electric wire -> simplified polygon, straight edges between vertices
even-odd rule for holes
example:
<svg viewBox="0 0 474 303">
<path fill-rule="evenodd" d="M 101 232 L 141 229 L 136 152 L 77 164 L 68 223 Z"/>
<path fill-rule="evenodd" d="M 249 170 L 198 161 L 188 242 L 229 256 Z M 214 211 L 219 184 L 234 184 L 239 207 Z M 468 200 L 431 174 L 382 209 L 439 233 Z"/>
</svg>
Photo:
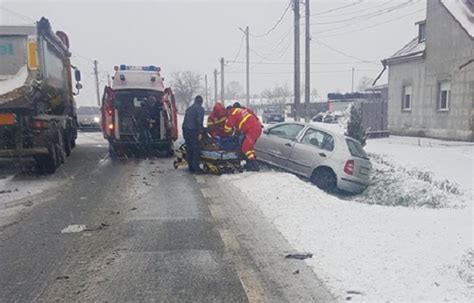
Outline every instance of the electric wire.
<svg viewBox="0 0 474 303">
<path fill-rule="evenodd" d="M 291 8 L 292 1 L 289 1 L 288 5 L 287 5 L 279 19 L 276 22 L 269 30 L 262 34 L 250 34 L 250 36 L 257 38 L 261 38 L 269 35 L 274 31 L 283 20 L 289 10 L 290 6 Z"/>
</svg>

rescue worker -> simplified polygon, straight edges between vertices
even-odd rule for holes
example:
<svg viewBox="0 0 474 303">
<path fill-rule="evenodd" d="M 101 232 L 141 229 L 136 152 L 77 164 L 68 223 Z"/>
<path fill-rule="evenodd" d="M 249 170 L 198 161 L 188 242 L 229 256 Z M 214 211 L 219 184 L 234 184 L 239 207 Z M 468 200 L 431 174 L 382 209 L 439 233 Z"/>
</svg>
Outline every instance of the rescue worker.
<svg viewBox="0 0 474 303">
<path fill-rule="evenodd" d="M 241 146 L 241 150 L 247 161 L 246 169 L 252 171 L 259 171 L 259 167 L 256 159 L 256 155 L 254 150 L 254 146 L 257 140 L 261 136 L 262 130 L 261 125 L 256 115 L 251 111 L 245 108 L 232 108 L 228 114 L 224 130 L 227 134 L 231 134 L 233 129 L 244 136 L 244 138 Z"/>
<path fill-rule="evenodd" d="M 227 135 L 224 131 L 224 127 L 226 119 L 226 110 L 224 106 L 221 102 L 216 102 L 211 113 L 209 115 L 207 122 L 207 126 L 209 134 L 213 137 L 221 137 Z"/>
<path fill-rule="evenodd" d="M 204 110 L 202 106 L 203 102 L 203 98 L 199 95 L 195 97 L 193 105 L 192 105 L 186 110 L 182 127 L 184 137 L 186 146 L 187 154 L 187 159 L 189 170 L 192 173 L 199 174 L 203 173 L 199 165 L 200 155 L 200 144 L 199 142 L 202 137 L 203 128 Z"/>
</svg>

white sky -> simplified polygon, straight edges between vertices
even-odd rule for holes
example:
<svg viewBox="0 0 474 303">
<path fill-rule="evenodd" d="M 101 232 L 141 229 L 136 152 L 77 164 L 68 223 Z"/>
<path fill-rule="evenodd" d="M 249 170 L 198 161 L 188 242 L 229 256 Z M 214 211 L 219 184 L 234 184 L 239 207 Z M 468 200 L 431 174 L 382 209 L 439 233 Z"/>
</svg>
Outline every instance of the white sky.
<svg viewBox="0 0 474 303">
<path fill-rule="evenodd" d="M 50 20 L 54 30 L 62 30 L 69 34 L 74 64 L 80 67 L 83 74 L 84 89 L 77 98 L 79 105 L 94 104 L 96 101 L 91 59 L 98 59 L 101 72 L 101 85 L 105 85 L 107 72 L 112 72 L 114 65 L 124 64 L 137 65 L 156 65 L 162 68 L 165 79 L 174 71 L 189 70 L 208 75 L 210 86 L 213 87 L 213 70 L 219 67 L 219 57 L 233 61 L 239 49 L 242 33 L 238 28 L 248 25 L 251 33 L 258 35 L 269 30 L 279 18 L 290 0 L 198 0 L 112 1 L 106 0 L 88 1 L 66 0 L 46 1 L 0 0 L 0 24 L 26 24 L 45 16 Z M 318 14 L 311 17 L 312 45 L 311 54 L 312 62 L 311 87 L 317 89 L 323 97 L 329 92 L 339 90 L 343 92 L 351 90 L 351 67 L 355 68 L 355 87 L 362 76 L 374 78 L 381 69 L 380 60 L 389 56 L 399 49 L 418 33 L 414 23 L 425 18 L 426 0 L 341 0 L 337 1 L 321 0 L 311 0 L 311 14 Z M 293 89 L 293 12 L 290 8 L 281 23 L 271 34 L 261 38 L 250 37 L 250 61 L 258 64 L 251 64 L 251 94 L 258 93 L 277 84 L 286 84 Z M 238 81 L 244 86 L 245 80 L 245 48 L 243 47 L 235 63 L 226 67 L 225 82 Z M 304 62 L 304 18 L 301 22 L 301 62 Z M 337 50 L 353 57 L 347 57 L 319 43 L 317 39 Z M 354 58 L 375 62 L 365 64 Z M 347 7 L 331 12 L 325 12 L 342 6 Z M 305 5 L 300 5 L 303 17 Z"/>
</svg>

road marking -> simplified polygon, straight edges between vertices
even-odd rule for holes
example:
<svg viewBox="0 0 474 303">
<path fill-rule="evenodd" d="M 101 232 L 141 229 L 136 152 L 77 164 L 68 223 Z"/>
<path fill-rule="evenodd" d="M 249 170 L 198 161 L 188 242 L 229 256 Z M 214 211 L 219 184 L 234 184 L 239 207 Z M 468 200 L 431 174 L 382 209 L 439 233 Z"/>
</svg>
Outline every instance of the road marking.
<svg viewBox="0 0 474 303">
<path fill-rule="evenodd" d="M 217 198 L 219 197 L 219 193 L 215 191 L 213 191 L 209 188 L 200 188 L 201 192 L 204 197 L 204 198 L 208 199 Z"/>
<path fill-rule="evenodd" d="M 202 176 L 195 175 L 195 180 L 196 178 L 197 183 L 201 184 L 205 184 L 206 182 L 205 178 Z"/>
<path fill-rule="evenodd" d="M 212 217 L 218 220 L 221 220 L 226 218 L 226 215 L 224 210 L 222 206 L 218 204 L 209 204 L 208 206 L 209 210 L 211 213 Z"/>
<path fill-rule="evenodd" d="M 254 303 L 269 302 L 268 298 L 266 298 L 265 292 L 261 284 L 257 274 L 252 268 L 245 264 L 240 254 L 240 244 L 236 237 L 230 230 L 222 229 L 217 229 L 223 242 L 226 250 L 232 257 L 233 262 L 238 276 L 242 286 L 250 303 Z"/>
</svg>

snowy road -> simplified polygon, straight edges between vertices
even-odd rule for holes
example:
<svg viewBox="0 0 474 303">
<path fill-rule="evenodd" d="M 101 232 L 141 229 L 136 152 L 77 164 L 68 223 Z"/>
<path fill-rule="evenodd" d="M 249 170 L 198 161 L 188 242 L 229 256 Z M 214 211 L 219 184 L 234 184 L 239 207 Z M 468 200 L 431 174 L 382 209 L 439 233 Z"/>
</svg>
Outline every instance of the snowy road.
<svg viewBox="0 0 474 303">
<path fill-rule="evenodd" d="M 27 187 L 37 183 L 39 190 L 26 197 L 0 195 L 3 206 L 10 203 L 8 208 L 0 208 L 0 215 L 5 217 L 0 223 L 0 302 L 58 301 L 69 302 L 99 301 L 122 302 L 138 301 L 195 302 L 215 302 L 332 301 L 332 296 L 304 262 L 284 259 L 284 254 L 293 250 L 286 240 L 261 217 L 250 214 L 245 210 L 233 207 L 238 196 L 228 196 L 220 190 L 215 177 L 195 177 L 182 170 L 172 170 L 172 159 L 110 161 L 107 157 L 107 149 L 100 134 L 86 133 L 81 135 L 78 148 L 54 176 L 36 176 L 22 172 L 27 168 L 18 168 L 5 184 L 10 188 L 17 187 L 22 193 L 24 181 L 33 178 Z"/>
</svg>

